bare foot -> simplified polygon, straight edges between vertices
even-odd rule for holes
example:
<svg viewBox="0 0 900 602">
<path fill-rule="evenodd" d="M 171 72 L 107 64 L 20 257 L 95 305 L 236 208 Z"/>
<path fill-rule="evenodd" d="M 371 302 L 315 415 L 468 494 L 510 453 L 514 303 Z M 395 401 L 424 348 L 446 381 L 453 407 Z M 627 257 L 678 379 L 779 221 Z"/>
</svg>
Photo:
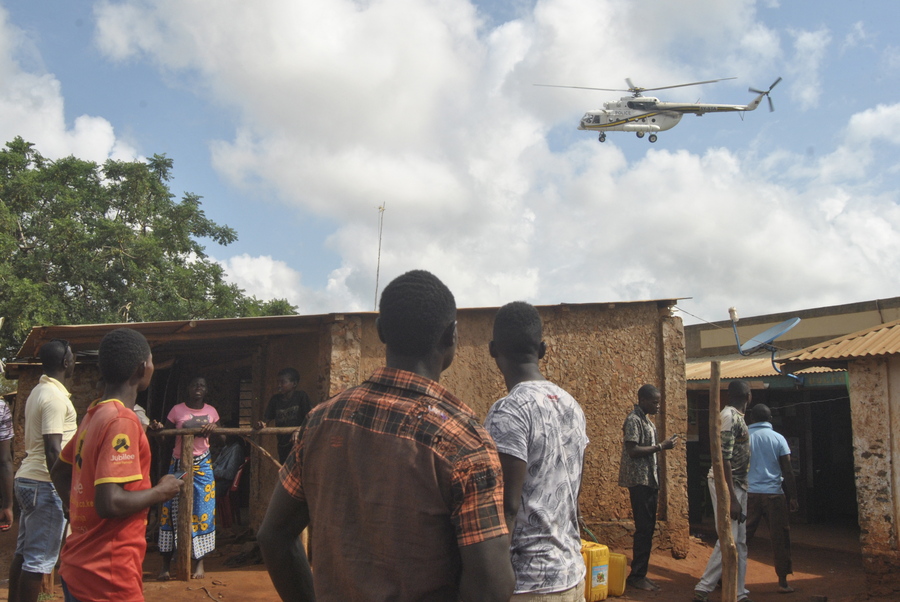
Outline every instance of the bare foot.
<svg viewBox="0 0 900 602">
<path fill-rule="evenodd" d="M 205 572 L 203 559 L 199 559 L 196 563 L 194 570 L 191 576 L 192 579 L 205 579 Z"/>
<path fill-rule="evenodd" d="M 167 581 L 171 579 L 169 570 L 162 570 L 157 577 L 158 582 L 159 581 Z"/>
</svg>

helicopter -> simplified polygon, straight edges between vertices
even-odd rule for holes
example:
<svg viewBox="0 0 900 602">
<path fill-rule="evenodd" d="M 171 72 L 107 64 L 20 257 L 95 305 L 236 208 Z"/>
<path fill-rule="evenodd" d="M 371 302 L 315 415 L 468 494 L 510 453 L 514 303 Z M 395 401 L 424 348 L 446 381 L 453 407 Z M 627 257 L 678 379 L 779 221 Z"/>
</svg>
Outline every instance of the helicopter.
<svg viewBox="0 0 900 602">
<path fill-rule="evenodd" d="M 599 131 L 599 142 L 605 142 L 607 131 L 618 131 L 635 132 L 638 138 L 642 138 L 649 133 L 649 142 L 654 143 L 658 140 L 657 132 L 669 130 L 679 123 L 684 114 L 692 113 L 701 116 L 707 113 L 722 112 L 743 112 L 756 110 L 765 96 L 768 100 L 770 112 L 775 110 L 770 95 L 771 90 L 783 80 L 780 76 L 765 92 L 751 87 L 749 91 L 757 95 L 748 105 L 733 105 L 667 102 L 648 96 L 642 96 L 644 92 L 707 84 L 734 79 L 731 77 L 652 88 L 636 87 L 630 78 L 626 78 L 628 89 L 615 89 L 545 84 L 534 84 L 538 86 L 620 92 L 630 92 L 632 96 L 623 96 L 619 101 L 605 102 L 603 109 L 587 111 L 581 120 L 577 130 Z"/>
</svg>

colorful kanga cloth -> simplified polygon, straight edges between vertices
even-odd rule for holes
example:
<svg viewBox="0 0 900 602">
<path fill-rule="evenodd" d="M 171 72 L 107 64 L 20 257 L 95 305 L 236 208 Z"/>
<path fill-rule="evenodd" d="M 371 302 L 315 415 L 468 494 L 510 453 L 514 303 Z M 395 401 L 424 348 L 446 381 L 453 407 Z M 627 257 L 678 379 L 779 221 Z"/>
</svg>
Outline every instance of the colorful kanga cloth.
<svg viewBox="0 0 900 602">
<path fill-rule="evenodd" d="M 215 484 L 209 451 L 193 460 L 193 482 L 194 486 L 192 522 L 192 557 L 198 560 L 215 549 Z M 178 496 L 164 503 L 160 516 L 159 549 L 161 553 L 172 552 L 177 545 Z M 168 473 L 177 477 L 183 472 L 180 459 L 173 457 Z"/>
</svg>

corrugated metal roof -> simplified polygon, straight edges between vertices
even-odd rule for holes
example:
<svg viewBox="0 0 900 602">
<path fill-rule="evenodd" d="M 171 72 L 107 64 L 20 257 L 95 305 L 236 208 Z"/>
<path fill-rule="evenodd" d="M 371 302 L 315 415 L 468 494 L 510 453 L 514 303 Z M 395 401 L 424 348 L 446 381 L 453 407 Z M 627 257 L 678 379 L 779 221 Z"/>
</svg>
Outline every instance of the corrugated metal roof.
<svg viewBox="0 0 900 602">
<path fill-rule="evenodd" d="M 848 360 L 858 358 L 900 354 L 900 320 L 896 320 L 821 343 L 816 344 L 791 354 L 778 361 L 787 363 Z"/>
<path fill-rule="evenodd" d="M 720 361 L 720 379 L 747 379 L 780 376 L 772 366 L 771 360 L 769 356 L 758 358 Z M 701 381 L 710 379 L 710 361 L 691 363 L 686 365 L 686 381 Z M 836 371 L 831 368 L 823 367 L 811 367 L 796 372 L 800 374 L 822 373 Z"/>
</svg>

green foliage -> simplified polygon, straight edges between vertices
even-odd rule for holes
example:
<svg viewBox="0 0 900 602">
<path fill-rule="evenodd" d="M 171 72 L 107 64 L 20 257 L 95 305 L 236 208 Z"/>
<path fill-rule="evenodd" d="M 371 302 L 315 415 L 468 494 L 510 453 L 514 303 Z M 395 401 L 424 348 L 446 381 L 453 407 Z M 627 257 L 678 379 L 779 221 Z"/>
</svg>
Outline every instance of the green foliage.
<svg viewBox="0 0 900 602">
<path fill-rule="evenodd" d="M 34 325 L 106 323 L 292 314 L 298 309 L 285 300 L 262 302 L 224 280 L 222 267 L 208 259 L 198 238 L 208 238 L 224 246 L 237 240 L 236 232 L 205 217 L 198 195 L 187 194 L 177 203 L 168 186 L 173 162 L 164 155 L 155 155 L 146 162 L 106 161 L 102 166 L 70 156 L 53 162 L 41 156 L 31 144 L 18 137 L 0 151 L 0 315 L 8 318 L 0 333 L 0 357 L 12 358 Z"/>
</svg>

